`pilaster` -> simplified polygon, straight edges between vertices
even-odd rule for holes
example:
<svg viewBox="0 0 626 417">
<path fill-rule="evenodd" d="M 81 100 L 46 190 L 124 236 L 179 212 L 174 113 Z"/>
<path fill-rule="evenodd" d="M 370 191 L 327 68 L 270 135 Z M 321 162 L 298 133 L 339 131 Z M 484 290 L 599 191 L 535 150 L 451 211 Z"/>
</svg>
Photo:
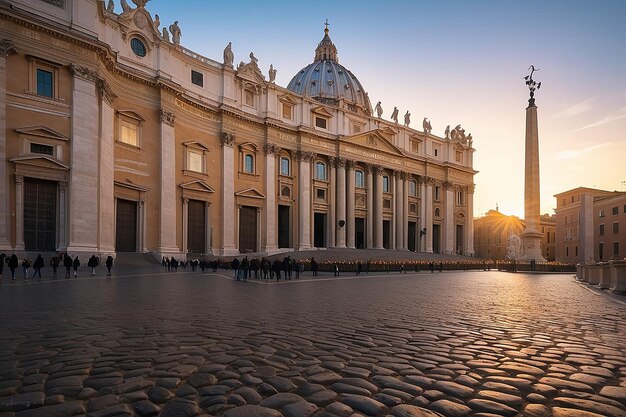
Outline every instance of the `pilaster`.
<svg viewBox="0 0 626 417">
<path fill-rule="evenodd" d="M 394 217 L 397 217 L 396 224 L 396 249 L 400 250 L 405 249 L 404 244 L 404 229 L 407 227 L 404 223 L 404 188 L 403 183 L 404 173 L 398 172 L 395 177 L 395 206 Z"/>
<path fill-rule="evenodd" d="M 425 183 L 423 200 L 425 219 L 425 226 L 426 231 L 424 243 L 424 252 L 431 253 L 433 252 L 433 179 L 428 177 L 424 177 L 424 185 Z"/>
<path fill-rule="evenodd" d="M 296 158 L 299 162 L 298 188 L 299 190 L 298 196 L 299 222 L 299 241 L 298 250 L 306 250 L 311 248 L 311 227 L 312 223 L 311 196 L 311 191 L 310 187 L 311 181 L 311 161 L 316 157 L 314 153 L 307 151 L 297 151 Z"/>
<path fill-rule="evenodd" d="M 355 162 L 347 159 L 346 164 L 347 171 L 346 186 L 347 201 L 346 199 L 346 243 L 348 248 L 356 248 L 355 241 Z"/>
<path fill-rule="evenodd" d="M 346 219 L 346 172 L 345 168 L 346 160 L 345 158 L 336 158 L 337 179 L 336 184 L 336 219 L 337 223 L 336 228 L 337 232 L 336 237 L 336 247 L 341 248 L 346 248 L 346 227 L 345 223 Z M 343 221 L 345 225 L 341 226 L 338 223 Z"/>
<path fill-rule="evenodd" d="M 176 241 L 176 227 L 172 226 L 177 224 L 176 217 L 177 205 L 175 175 L 176 152 L 175 143 L 175 114 L 165 109 L 160 109 L 160 129 L 161 133 L 160 148 L 161 167 L 160 178 L 160 235 L 158 251 L 163 255 L 174 254 L 181 253 Z"/>
<path fill-rule="evenodd" d="M 334 209 L 336 206 L 336 191 L 337 187 L 336 172 L 336 157 L 329 157 L 329 192 L 330 204 L 328 212 L 329 218 L 327 229 L 329 238 L 327 244 L 329 248 L 336 247 L 336 233 L 337 229 L 336 210 Z"/>
<path fill-rule="evenodd" d="M 265 217 L 266 227 L 265 246 L 264 250 L 269 253 L 277 250 L 278 246 L 277 241 L 276 207 L 276 156 L 281 149 L 275 145 L 269 143 L 264 145 L 264 150 L 266 157 L 266 182 Z"/>
<path fill-rule="evenodd" d="M 473 245 L 474 241 L 474 233 L 473 210 L 474 184 L 470 184 L 467 191 L 467 205 L 466 228 L 467 231 L 465 235 L 465 256 L 474 256 L 475 253 Z"/>
<path fill-rule="evenodd" d="M 220 251 L 222 255 L 235 255 L 239 253 L 235 245 L 236 232 L 235 223 L 239 216 L 235 220 L 234 187 L 234 179 L 235 175 L 234 164 L 234 149 L 235 135 L 227 132 L 221 132 L 222 158 L 222 217 L 221 221 L 222 229 L 222 246 Z"/>
<path fill-rule="evenodd" d="M 367 202 L 366 231 L 366 248 L 370 249 L 374 247 L 374 210 L 374 191 L 373 170 L 372 166 L 368 164 L 366 167 L 366 176 L 367 196 L 366 194 Z"/>
<path fill-rule="evenodd" d="M 445 191 L 444 211 L 445 215 L 444 220 L 444 226 L 443 253 L 448 254 L 453 254 L 456 252 L 454 236 L 455 232 L 454 210 L 455 202 L 454 188 L 452 183 L 448 182 L 444 182 L 443 187 Z"/>
<path fill-rule="evenodd" d="M 100 96 L 100 121 L 101 137 L 100 142 L 99 175 L 99 204 L 100 208 L 99 225 L 99 234 L 98 251 L 102 254 L 111 254 L 115 252 L 115 229 L 116 225 L 114 201 L 114 124 L 115 126 L 113 103 L 115 96 L 104 81 L 100 80 L 98 84 Z"/>
<path fill-rule="evenodd" d="M 374 241 L 374 247 L 377 249 L 384 249 L 383 242 L 383 180 L 382 176 L 383 170 L 381 166 L 374 166 L 373 168 L 375 179 L 375 196 L 374 201 L 375 211 L 374 230 L 375 228 Z"/>
</svg>

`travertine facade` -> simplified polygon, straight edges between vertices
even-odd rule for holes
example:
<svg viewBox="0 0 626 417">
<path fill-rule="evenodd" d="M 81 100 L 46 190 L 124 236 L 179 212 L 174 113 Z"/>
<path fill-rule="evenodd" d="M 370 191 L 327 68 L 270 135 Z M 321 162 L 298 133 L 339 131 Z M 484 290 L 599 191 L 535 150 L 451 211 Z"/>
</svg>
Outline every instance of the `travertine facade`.
<svg viewBox="0 0 626 417">
<path fill-rule="evenodd" d="M 368 95 L 354 75 L 338 63 L 337 52 L 327 30 L 316 51 L 315 62 L 296 75 L 287 89 L 265 79 L 253 54 L 235 67 L 230 46 L 224 52 L 225 63 L 206 58 L 166 39 L 142 0 L 120 15 L 107 10 L 103 1 L 83 0 L 20 0 L 0 4 L 0 191 L 4 206 L 0 213 L 0 249 L 112 253 L 116 251 L 152 252 L 158 254 L 210 253 L 228 255 L 249 251 L 268 252 L 319 247 L 382 248 L 473 255 L 473 146 L 460 127 L 442 137 L 431 134 L 425 119 L 423 132 L 374 116 Z"/>
</svg>

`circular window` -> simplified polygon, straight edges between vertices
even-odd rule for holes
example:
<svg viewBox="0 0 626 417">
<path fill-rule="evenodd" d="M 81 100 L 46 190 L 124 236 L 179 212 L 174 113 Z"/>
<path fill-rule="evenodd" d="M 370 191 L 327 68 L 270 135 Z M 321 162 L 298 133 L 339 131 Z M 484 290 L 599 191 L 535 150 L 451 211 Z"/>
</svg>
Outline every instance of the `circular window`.
<svg viewBox="0 0 626 417">
<path fill-rule="evenodd" d="M 146 55 L 146 48 L 144 44 L 141 40 L 137 38 L 133 38 L 132 40 L 131 38 L 131 47 L 133 51 L 137 56 L 141 57 L 145 57 Z"/>
</svg>

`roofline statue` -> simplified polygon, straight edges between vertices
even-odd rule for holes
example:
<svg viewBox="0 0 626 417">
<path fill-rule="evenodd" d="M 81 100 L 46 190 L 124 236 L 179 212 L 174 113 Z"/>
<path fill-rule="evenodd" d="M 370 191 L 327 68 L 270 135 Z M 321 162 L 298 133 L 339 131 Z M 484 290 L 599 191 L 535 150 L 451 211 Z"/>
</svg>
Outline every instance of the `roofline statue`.
<svg viewBox="0 0 626 417">
<path fill-rule="evenodd" d="M 524 77 L 525 81 L 525 83 L 528 87 L 530 92 L 529 106 L 535 106 L 534 92 L 540 88 L 541 86 L 541 82 L 538 83 L 533 80 L 532 76 L 535 71 L 539 71 L 539 69 L 535 69 L 534 65 L 529 66 L 530 74 Z"/>
</svg>

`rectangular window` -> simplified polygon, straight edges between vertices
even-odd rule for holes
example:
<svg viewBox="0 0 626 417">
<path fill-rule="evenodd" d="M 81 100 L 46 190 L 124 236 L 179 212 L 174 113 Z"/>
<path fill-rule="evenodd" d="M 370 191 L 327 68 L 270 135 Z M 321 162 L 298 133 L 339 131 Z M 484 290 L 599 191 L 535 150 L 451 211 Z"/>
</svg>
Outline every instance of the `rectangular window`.
<svg viewBox="0 0 626 417">
<path fill-rule="evenodd" d="M 383 182 L 383 192 L 387 193 L 390 192 L 390 188 L 389 177 L 387 176 L 383 176 L 382 180 Z"/>
<path fill-rule="evenodd" d="M 365 186 L 364 179 L 364 175 L 363 171 L 357 170 L 355 172 L 355 186 L 359 188 L 364 188 Z"/>
<path fill-rule="evenodd" d="M 282 176 L 283 175 L 288 176 L 290 172 L 290 168 L 289 164 L 290 160 L 288 158 L 284 157 L 282 157 L 280 161 L 281 161 L 281 166 L 280 171 Z"/>
<path fill-rule="evenodd" d="M 292 106 L 287 104 L 282 103 L 282 112 L 283 118 L 288 119 L 292 119 Z"/>
<path fill-rule="evenodd" d="M 203 87 L 203 74 L 194 70 L 191 70 L 191 82 L 196 85 L 202 87 Z"/>
<path fill-rule="evenodd" d="M 435 186 L 434 193 L 435 191 L 435 200 L 438 201 L 439 201 L 440 197 L 440 188 L 439 186 Z"/>
<path fill-rule="evenodd" d="M 37 77 L 37 95 L 53 98 L 54 97 L 53 92 L 53 73 L 42 69 L 37 69 L 36 73 Z"/>
<path fill-rule="evenodd" d="M 457 151 L 456 154 L 456 162 L 460 164 L 463 162 L 462 157 L 462 153 L 461 151 Z"/>
<path fill-rule="evenodd" d="M 458 192 L 457 195 L 457 205 L 460 206 L 463 204 L 463 196 L 462 192 Z"/>
<path fill-rule="evenodd" d="M 417 141 L 411 141 L 411 151 L 415 153 L 419 153 L 419 142 Z"/>
<path fill-rule="evenodd" d="M 578 246 L 575 246 L 575 256 L 578 256 Z"/>
<path fill-rule="evenodd" d="M 54 149 L 53 146 L 34 143 L 30 143 L 30 152 L 32 153 L 43 154 L 52 156 L 54 152 L 53 153 Z"/>
<path fill-rule="evenodd" d="M 564 248 L 566 249 L 566 257 L 569 256 L 569 248 L 568 247 Z"/>
<path fill-rule="evenodd" d="M 188 170 L 201 173 L 203 172 L 202 153 L 192 150 L 188 150 Z"/>
<path fill-rule="evenodd" d="M 137 146 L 138 144 L 137 137 L 138 139 L 137 130 L 137 125 L 124 121 L 120 121 L 121 125 L 121 136 L 120 141 L 133 146 Z"/>
<path fill-rule="evenodd" d="M 613 256 L 617 256 L 619 253 L 619 242 L 614 242 L 613 245 Z"/>
<path fill-rule="evenodd" d="M 600 209 L 599 212 L 599 216 L 600 218 L 605 217 L 604 210 L 605 209 Z"/>
<path fill-rule="evenodd" d="M 319 200 L 325 200 L 326 192 L 326 190 L 324 189 L 318 189 L 320 188 L 316 189 L 316 198 Z"/>
<path fill-rule="evenodd" d="M 604 228 L 605 230 L 604 224 L 600 224 L 599 227 L 599 234 L 600 236 L 604 235 Z"/>
<path fill-rule="evenodd" d="M 603 260 L 603 253 L 604 245 L 603 243 L 599 243 L 599 260 Z"/>
<path fill-rule="evenodd" d="M 617 215 L 619 213 L 619 209 L 618 206 L 612 208 L 612 213 L 613 215 Z"/>
<path fill-rule="evenodd" d="M 434 150 L 434 156 L 437 157 L 438 157 L 438 150 L 436 147 Z"/>
<path fill-rule="evenodd" d="M 623 208 L 623 211 L 625 215 L 626 213 L 626 203 Z"/>
<path fill-rule="evenodd" d="M 391 209 L 391 200 L 387 199 L 386 198 L 383 202 L 383 208 L 387 209 Z"/>
<path fill-rule="evenodd" d="M 321 117 L 315 117 L 315 123 L 316 127 L 324 129 L 327 129 L 327 120 Z"/>
<path fill-rule="evenodd" d="M 412 196 L 417 196 L 417 183 L 414 181 L 410 181 L 409 184 L 409 195 Z"/>
<path fill-rule="evenodd" d="M 613 225 L 613 232 L 614 234 L 619 233 L 619 224 L 618 222 L 614 222 Z"/>
<path fill-rule="evenodd" d="M 245 104 L 250 107 L 254 107 L 254 94 L 253 92 L 249 90 L 245 90 Z"/>
</svg>

